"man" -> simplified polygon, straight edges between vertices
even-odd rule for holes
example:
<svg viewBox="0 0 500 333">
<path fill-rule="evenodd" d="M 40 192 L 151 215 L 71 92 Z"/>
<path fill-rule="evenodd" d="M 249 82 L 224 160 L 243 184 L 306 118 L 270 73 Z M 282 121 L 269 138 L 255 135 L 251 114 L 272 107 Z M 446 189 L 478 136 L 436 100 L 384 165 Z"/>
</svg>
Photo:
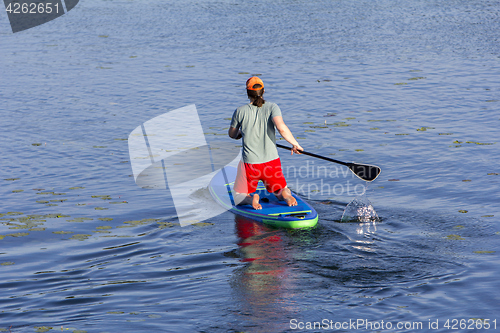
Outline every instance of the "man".
<svg viewBox="0 0 500 333">
<path fill-rule="evenodd" d="M 260 78 L 254 76 L 246 81 L 247 95 L 251 103 L 240 107 L 234 112 L 228 134 L 232 138 L 238 140 L 242 137 L 242 161 L 240 161 L 234 187 L 236 204 L 250 204 L 255 209 L 262 209 L 258 194 L 250 195 L 256 190 L 258 182 L 262 180 L 266 187 L 267 191 L 275 194 L 279 200 L 284 200 L 290 207 L 298 204 L 287 185 L 282 170 L 275 141 L 275 130 L 277 129 L 283 138 L 293 146 L 291 154 L 300 153 L 303 149 L 298 143 L 283 120 L 280 108 L 274 103 L 267 102 L 263 99 L 264 89 L 264 84 Z"/>
</svg>

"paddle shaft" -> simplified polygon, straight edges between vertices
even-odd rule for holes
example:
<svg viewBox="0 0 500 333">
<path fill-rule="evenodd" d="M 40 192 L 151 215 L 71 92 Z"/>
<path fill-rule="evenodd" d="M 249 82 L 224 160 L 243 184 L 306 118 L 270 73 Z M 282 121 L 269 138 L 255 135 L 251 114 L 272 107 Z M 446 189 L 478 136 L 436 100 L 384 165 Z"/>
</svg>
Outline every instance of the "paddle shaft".
<svg viewBox="0 0 500 333">
<path fill-rule="evenodd" d="M 312 153 L 304 151 L 300 151 L 300 153 L 306 155 L 314 157 L 325 160 L 327 161 L 336 163 L 347 166 L 349 167 L 353 165 L 353 163 L 348 163 L 337 160 L 319 155 Z M 293 149 L 291 148 L 280 144 L 276 144 L 277 147 L 289 150 L 291 151 Z"/>
</svg>

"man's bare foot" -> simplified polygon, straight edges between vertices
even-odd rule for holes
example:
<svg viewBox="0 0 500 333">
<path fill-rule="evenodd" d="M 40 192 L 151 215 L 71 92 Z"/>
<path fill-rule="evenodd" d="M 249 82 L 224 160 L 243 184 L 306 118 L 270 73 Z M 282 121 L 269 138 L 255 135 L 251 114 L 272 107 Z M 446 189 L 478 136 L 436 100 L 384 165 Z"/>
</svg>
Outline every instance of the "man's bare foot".
<svg viewBox="0 0 500 333">
<path fill-rule="evenodd" d="M 262 207 L 260 203 L 259 202 L 259 196 L 258 194 L 254 194 L 253 196 L 252 203 L 252 207 L 257 210 L 263 209 L 262 208 Z"/>
<path fill-rule="evenodd" d="M 283 188 L 278 196 L 278 199 L 283 200 L 287 202 L 288 206 L 297 206 L 297 202 L 295 198 L 293 196 L 289 188 L 285 187 L 287 188 Z"/>
</svg>

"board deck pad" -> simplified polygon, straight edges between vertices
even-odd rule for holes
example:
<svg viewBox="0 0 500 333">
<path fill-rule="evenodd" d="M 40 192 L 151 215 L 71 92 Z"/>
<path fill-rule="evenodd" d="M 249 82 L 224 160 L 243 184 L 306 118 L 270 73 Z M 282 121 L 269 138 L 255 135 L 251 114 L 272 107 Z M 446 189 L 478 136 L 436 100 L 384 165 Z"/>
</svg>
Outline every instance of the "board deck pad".
<svg viewBox="0 0 500 333">
<path fill-rule="evenodd" d="M 279 201 L 274 194 L 267 192 L 263 183 L 259 182 L 256 192 L 260 197 L 261 210 L 256 210 L 250 205 L 241 205 L 235 206 L 233 196 L 233 189 L 234 181 L 236 177 L 237 169 L 230 166 L 226 166 L 217 173 L 213 178 L 209 186 L 210 193 L 217 203 L 228 210 L 238 215 L 246 217 L 275 227 L 294 228 L 302 228 L 311 227 L 317 224 L 318 219 L 318 215 L 314 208 L 295 194 L 292 195 L 297 199 L 298 206 L 288 206 L 285 201 Z"/>
</svg>

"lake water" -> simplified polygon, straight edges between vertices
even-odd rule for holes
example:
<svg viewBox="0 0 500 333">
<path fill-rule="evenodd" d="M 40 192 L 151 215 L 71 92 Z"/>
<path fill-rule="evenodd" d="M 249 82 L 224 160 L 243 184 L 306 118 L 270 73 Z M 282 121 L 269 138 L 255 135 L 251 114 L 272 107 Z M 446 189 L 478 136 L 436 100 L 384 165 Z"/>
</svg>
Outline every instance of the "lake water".
<svg viewBox="0 0 500 333">
<path fill-rule="evenodd" d="M 499 330 L 500 158 L 500 42 L 500 4 L 496 1 L 361 1 L 156 1 L 83 0 L 69 14 L 41 26 L 12 35 L 6 15 L 0 15 L 0 114 L 1 118 L 0 193 L 0 331 L 23 332 L 303 332 L 317 321 L 324 325 L 308 331 L 481 332 Z M 243 83 L 252 74 L 259 74 L 266 84 L 266 99 L 279 104 L 286 122 L 305 150 L 342 160 L 373 164 L 383 168 L 380 177 L 368 186 L 366 194 L 381 221 L 345 224 L 340 220 L 347 204 L 366 188 L 341 166 L 280 151 L 289 186 L 311 203 L 321 216 L 317 227 L 307 230 L 278 230 L 226 213 L 197 224 L 180 227 L 169 191 L 141 189 L 133 180 L 127 141 L 128 135 L 143 122 L 172 110 L 195 103 L 208 142 L 229 142 L 226 132 L 233 109 L 247 102 Z"/>
</svg>

